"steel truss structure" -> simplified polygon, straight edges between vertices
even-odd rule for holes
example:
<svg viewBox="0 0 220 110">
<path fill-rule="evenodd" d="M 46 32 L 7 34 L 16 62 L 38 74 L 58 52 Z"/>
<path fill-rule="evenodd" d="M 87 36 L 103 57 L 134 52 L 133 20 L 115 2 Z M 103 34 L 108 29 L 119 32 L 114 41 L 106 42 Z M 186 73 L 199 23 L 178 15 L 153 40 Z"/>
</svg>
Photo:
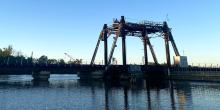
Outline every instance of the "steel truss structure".
<svg viewBox="0 0 220 110">
<path fill-rule="evenodd" d="M 150 41 L 150 37 L 147 35 L 152 34 L 161 33 L 164 39 L 165 44 L 166 56 L 167 66 L 171 66 L 170 56 L 169 41 L 170 41 L 174 50 L 176 56 L 180 56 L 172 35 L 171 30 L 168 26 L 167 22 L 165 21 L 161 23 L 160 22 L 144 21 L 138 23 L 134 23 L 125 21 L 124 15 L 123 17 L 122 15 L 120 20 L 115 19 L 113 20 L 113 24 L 109 26 L 106 25 L 108 24 L 104 24 L 103 28 L 100 33 L 92 58 L 91 63 L 89 64 L 93 65 L 95 60 L 96 55 L 101 41 L 105 42 L 104 43 L 104 62 L 105 66 L 107 66 L 111 64 L 112 57 L 115 49 L 118 38 L 121 37 L 122 41 L 122 55 L 123 65 L 125 66 L 127 65 L 126 60 L 126 36 L 130 36 L 139 37 L 143 41 L 144 51 L 144 62 L 147 67 L 148 63 L 148 57 L 147 46 L 149 46 L 155 64 L 159 64 L 155 53 L 152 45 Z M 110 52 L 109 56 L 108 53 L 108 37 L 112 35 L 116 35 L 112 38 L 114 38 Z"/>
</svg>

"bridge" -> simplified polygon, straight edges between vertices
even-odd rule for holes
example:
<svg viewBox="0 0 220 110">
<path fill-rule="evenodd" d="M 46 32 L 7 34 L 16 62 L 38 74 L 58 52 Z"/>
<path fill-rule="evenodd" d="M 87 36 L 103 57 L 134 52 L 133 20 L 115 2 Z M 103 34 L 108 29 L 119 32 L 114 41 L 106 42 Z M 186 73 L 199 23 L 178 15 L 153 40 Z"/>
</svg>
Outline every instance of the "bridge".
<svg viewBox="0 0 220 110">
<path fill-rule="evenodd" d="M 137 22 L 132 22 L 126 21 L 124 16 L 121 16 L 120 20 L 116 19 L 113 20 L 113 24 L 110 25 L 104 24 L 103 28 L 100 33 L 98 39 L 91 61 L 90 65 L 93 66 L 99 47 L 100 43 L 104 41 L 104 68 L 105 66 L 104 74 L 111 77 L 114 76 L 124 77 L 128 77 L 133 73 L 148 73 L 153 75 L 165 77 L 168 72 L 170 67 L 171 67 L 170 54 L 170 49 L 169 42 L 171 42 L 174 51 L 176 56 L 181 58 L 170 29 L 166 21 L 162 22 L 145 21 Z M 144 50 L 144 65 L 128 65 L 126 55 L 127 57 L 126 48 L 126 38 L 129 37 L 140 38 L 143 44 Z M 161 65 L 158 61 L 154 50 L 149 37 L 150 34 L 156 34 L 160 35 L 160 37 L 164 39 L 165 45 L 166 64 Z M 122 65 L 112 65 L 111 62 L 113 58 L 114 51 L 117 45 L 116 45 L 119 38 L 123 39 L 122 40 Z M 148 51 L 147 49 L 148 45 L 154 61 L 154 64 L 149 64 L 148 59 Z M 111 49 L 109 55 L 108 52 L 108 39 L 113 36 L 113 41 Z M 126 74 L 121 74 L 124 73 Z"/>
<path fill-rule="evenodd" d="M 171 30 L 168 25 L 166 21 L 162 22 L 145 21 L 137 22 L 132 22 L 126 21 L 125 17 L 121 16 L 120 20 L 114 19 L 111 25 L 104 24 L 102 29 L 98 37 L 97 43 L 91 60 L 90 64 L 86 65 L 79 64 L 69 65 L 35 65 L 12 67 L 14 66 L 0 66 L 0 73 L 11 74 L 31 74 L 31 72 L 48 71 L 55 74 L 60 74 L 64 73 L 73 74 L 78 74 L 82 78 L 110 78 L 129 79 L 133 77 L 148 77 L 165 78 L 169 77 L 171 73 L 180 72 L 210 72 L 220 72 L 220 68 L 214 68 L 204 67 L 206 68 L 188 66 L 187 60 L 186 56 L 181 56 L 179 52 L 173 37 Z M 127 64 L 126 41 L 127 36 L 128 37 L 140 38 L 144 48 L 144 65 L 135 65 Z M 164 40 L 165 48 L 166 64 L 160 64 L 157 59 L 156 54 L 151 43 L 149 35 L 153 35 L 151 34 L 156 34 L 160 36 Z M 114 51 L 119 38 L 123 39 L 122 40 L 122 65 L 113 65 L 112 62 Z M 95 63 L 96 55 L 100 46 L 101 41 L 104 43 L 104 65 L 96 65 Z M 171 64 L 170 55 L 170 43 L 171 43 L 175 54 L 174 59 L 174 65 Z M 151 65 L 148 60 L 148 52 L 147 47 L 149 47 L 151 53 L 154 61 Z M 112 46 L 108 55 L 108 39 L 112 37 L 113 39 Z M 218 74 L 213 74 L 220 77 Z M 177 74 L 171 74 L 175 76 Z M 178 74 L 178 77 L 182 75 Z"/>
</svg>

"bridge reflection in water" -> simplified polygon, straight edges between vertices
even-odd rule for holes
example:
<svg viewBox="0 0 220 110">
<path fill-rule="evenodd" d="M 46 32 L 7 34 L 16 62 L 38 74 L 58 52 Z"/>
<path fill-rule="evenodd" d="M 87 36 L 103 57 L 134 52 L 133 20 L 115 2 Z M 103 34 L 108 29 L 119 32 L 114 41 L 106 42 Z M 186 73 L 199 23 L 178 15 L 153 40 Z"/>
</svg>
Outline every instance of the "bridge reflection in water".
<svg viewBox="0 0 220 110">
<path fill-rule="evenodd" d="M 180 109 L 180 110 L 187 109 L 217 109 L 219 105 L 217 100 L 220 100 L 220 96 L 218 95 L 220 91 L 220 83 L 197 82 L 167 81 L 162 81 L 136 80 L 137 82 L 122 81 L 112 82 L 106 82 L 94 80 L 81 80 L 74 75 L 52 75 L 50 80 L 47 82 L 33 82 L 31 76 L 27 75 L 20 75 L 18 76 L 14 75 L 12 76 L 0 76 L 0 107 L 5 110 L 21 109 L 73 109 L 77 110 L 88 109 L 95 109 L 116 110 L 120 109 L 131 110 L 146 110 L 173 109 L 171 110 Z"/>
</svg>

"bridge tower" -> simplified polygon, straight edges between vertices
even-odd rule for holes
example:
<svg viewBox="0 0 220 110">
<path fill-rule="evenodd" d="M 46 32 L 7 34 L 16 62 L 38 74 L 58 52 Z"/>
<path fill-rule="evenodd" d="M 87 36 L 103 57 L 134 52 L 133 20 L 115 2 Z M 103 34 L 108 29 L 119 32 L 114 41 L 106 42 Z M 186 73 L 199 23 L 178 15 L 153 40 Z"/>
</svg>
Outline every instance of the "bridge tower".
<svg viewBox="0 0 220 110">
<path fill-rule="evenodd" d="M 171 42 L 173 48 L 176 56 L 180 56 L 179 52 L 175 43 L 172 35 L 171 30 L 168 26 L 167 22 L 159 23 L 161 22 L 143 21 L 138 23 L 134 23 L 125 21 L 125 17 L 123 16 L 122 15 L 120 20 L 115 19 L 112 25 L 108 26 L 107 24 L 104 24 L 103 28 L 100 33 L 92 58 L 91 63 L 89 64 L 93 65 L 95 60 L 96 55 L 101 41 L 104 41 L 104 62 L 105 66 L 109 66 L 111 63 L 113 55 L 116 45 L 118 38 L 121 37 L 122 41 L 122 58 L 123 66 L 127 66 L 126 51 L 126 36 L 129 36 L 138 37 L 142 39 L 144 50 L 144 65 L 148 67 L 148 52 L 147 47 L 149 47 L 151 54 L 152 54 L 155 65 L 159 65 L 156 55 L 150 41 L 150 37 L 148 37 L 149 34 L 153 34 L 160 33 L 160 34 L 163 38 L 165 43 L 166 59 L 167 65 L 169 67 L 171 66 L 170 55 L 169 42 Z M 115 35 L 113 38 L 112 48 L 111 46 L 110 54 L 108 56 L 108 39 L 111 35 Z"/>
</svg>

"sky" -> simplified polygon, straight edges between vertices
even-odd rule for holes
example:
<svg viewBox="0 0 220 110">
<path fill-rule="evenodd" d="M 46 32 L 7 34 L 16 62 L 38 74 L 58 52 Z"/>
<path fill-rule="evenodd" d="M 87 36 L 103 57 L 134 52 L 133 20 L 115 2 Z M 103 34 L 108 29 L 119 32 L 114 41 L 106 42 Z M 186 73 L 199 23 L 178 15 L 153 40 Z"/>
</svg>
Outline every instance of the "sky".
<svg viewBox="0 0 220 110">
<path fill-rule="evenodd" d="M 137 22 L 144 20 L 156 21 L 157 22 L 167 21 L 170 28 L 172 28 L 172 33 L 178 49 L 181 55 L 187 56 L 189 64 L 194 65 L 215 65 L 220 64 L 220 36 L 219 38 L 220 32 L 220 15 L 219 10 L 220 0 L 110 0 L 106 1 L 100 0 L 0 0 L 0 48 L 6 47 L 11 44 L 15 50 L 20 51 L 26 56 L 30 56 L 33 50 L 34 58 L 38 58 L 42 55 L 46 55 L 50 58 L 63 59 L 69 60 L 63 53 L 68 53 L 74 58 L 81 58 L 86 63 L 90 62 L 99 34 L 104 24 L 111 24 L 114 18 L 120 18 L 120 16 L 125 16 L 126 21 Z M 143 51 L 143 46 L 141 41 L 139 38 L 127 37 L 127 63 L 136 64 L 142 63 Z M 163 39 L 159 38 L 150 39 L 160 63 L 165 63 L 165 49 Z M 114 56 L 121 64 L 121 39 L 119 39 L 114 55 Z M 103 60 L 103 43 L 101 43 L 96 60 L 97 64 Z M 109 40 L 109 51 L 112 43 L 112 36 Z M 171 49 L 171 60 L 174 55 L 172 47 Z M 149 60 L 153 61 L 151 56 L 149 51 Z"/>
</svg>

